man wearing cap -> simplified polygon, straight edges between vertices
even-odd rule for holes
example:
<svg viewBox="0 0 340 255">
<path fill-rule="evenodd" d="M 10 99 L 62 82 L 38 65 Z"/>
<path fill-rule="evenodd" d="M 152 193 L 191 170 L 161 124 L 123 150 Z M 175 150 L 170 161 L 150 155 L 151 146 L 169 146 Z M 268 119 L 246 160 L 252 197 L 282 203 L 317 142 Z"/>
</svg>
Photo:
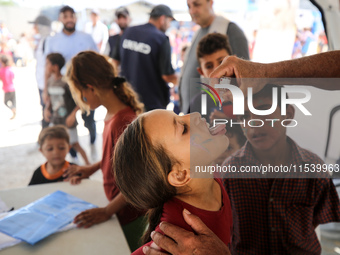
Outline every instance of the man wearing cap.
<svg viewBox="0 0 340 255">
<path fill-rule="evenodd" d="M 215 15 L 213 8 L 213 0 L 187 0 L 187 3 L 192 20 L 201 27 L 193 36 L 191 47 L 186 52 L 184 59 L 184 64 L 181 70 L 181 76 L 179 84 L 179 88 L 181 103 L 181 109 L 183 113 L 190 113 L 190 88 L 193 77 L 197 79 L 201 76 L 197 71 L 199 64 L 196 57 L 196 50 L 198 43 L 202 37 L 209 33 L 213 33 L 215 32 L 227 35 L 230 43 L 233 54 L 244 59 L 249 59 L 249 52 L 247 40 L 242 30 L 234 23 L 221 16 Z"/>
<path fill-rule="evenodd" d="M 45 105 L 42 97 L 45 85 L 45 55 L 44 55 L 46 40 L 48 36 L 49 38 L 51 31 L 51 20 L 45 16 L 44 15 L 40 15 L 33 21 L 28 23 L 34 24 L 34 28 L 35 32 L 39 35 L 39 40 L 37 44 L 36 45 L 34 52 L 34 56 L 36 60 L 36 79 L 38 87 L 40 98 L 40 103 L 42 107 L 42 112 L 44 111 Z M 48 127 L 49 123 L 44 120 L 44 117 L 42 117 L 42 128 Z"/>
<path fill-rule="evenodd" d="M 60 21 L 63 23 L 63 30 L 59 33 L 52 37 L 50 37 L 46 40 L 45 49 L 45 57 L 50 53 L 60 53 L 65 59 L 66 63 L 68 63 L 75 55 L 82 51 L 91 50 L 98 52 L 98 49 L 94 41 L 90 35 L 80 31 L 75 30 L 76 24 L 77 19 L 74 10 L 69 6 L 65 6 L 60 9 L 59 16 Z M 94 111 L 91 111 L 88 117 L 86 113 L 82 114 L 82 117 L 85 122 L 85 127 L 88 128 L 90 135 L 90 143 L 94 144 L 96 137 L 96 126 L 94 120 Z M 61 74 L 65 75 L 66 71 L 67 64 L 61 69 Z M 44 93 L 44 100 L 48 100 L 47 92 L 45 88 Z M 45 77 L 45 85 L 47 80 L 50 77 Z"/>
<path fill-rule="evenodd" d="M 100 13 L 98 9 L 92 9 L 91 12 L 91 16 L 90 14 L 91 21 L 87 23 L 86 23 L 84 32 L 90 34 L 95 42 L 100 53 L 103 54 L 109 37 L 108 30 L 107 26 L 102 22 L 100 21 L 99 16 Z"/>
<path fill-rule="evenodd" d="M 127 8 L 122 6 L 117 9 L 115 13 L 116 18 L 116 22 L 118 25 L 120 29 L 120 33 L 117 34 L 109 37 L 108 41 L 107 54 L 108 56 L 113 57 L 117 49 L 118 47 L 119 49 L 120 38 L 123 33 L 125 30 L 129 25 L 131 21 L 131 20 L 128 9 Z"/>
<path fill-rule="evenodd" d="M 174 19 L 172 12 L 168 6 L 164 5 L 157 5 L 151 10 L 149 22 L 143 25 L 127 28 L 121 37 L 119 53 L 113 57 L 121 64 L 121 74 L 126 77 L 135 90 L 139 95 L 141 101 L 144 103 L 146 111 L 157 109 L 165 109 L 169 101 L 170 96 L 168 83 L 177 84 L 177 77 L 171 64 L 171 49 L 168 37 L 165 35 L 165 31 L 170 27 L 170 22 Z"/>
</svg>

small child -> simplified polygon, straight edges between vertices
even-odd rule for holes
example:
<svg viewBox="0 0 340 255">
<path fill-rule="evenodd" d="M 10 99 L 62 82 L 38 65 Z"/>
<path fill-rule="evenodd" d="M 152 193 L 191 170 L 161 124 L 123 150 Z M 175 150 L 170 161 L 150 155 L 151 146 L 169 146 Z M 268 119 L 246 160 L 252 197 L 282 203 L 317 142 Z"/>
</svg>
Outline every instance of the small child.
<svg viewBox="0 0 340 255">
<path fill-rule="evenodd" d="M 60 71 L 65 64 L 65 60 L 61 54 L 57 53 L 52 53 L 46 56 L 46 72 L 50 77 L 47 84 L 47 88 L 49 99 L 46 103 L 44 114 L 45 120 L 55 125 L 60 124 L 67 126 L 70 137 L 70 143 L 72 148 L 81 154 L 86 164 L 89 165 L 90 163 L 85 152 L 78 142 L 77 124 L 75 115 L 78 109 L 79 109 L 75 103 L 72 97 L 69 87 L 67 83 L 63 81 Z"/>
<path fill-rule="evenodd" d="M 200 66 L 196 69 L 203 77 L 208 78 L 211 72 L 221 64 L 224 58 L 232 54 L 231 45 L 230 47 L 228 36 L 218 33 L 210 33 L 203 37 L 199 42 L 196 51 L 196 55 Z"/>
<path fill-rule="evenodd" d="M 16 98 L 14 84 L 13 85 L 14 74 L 10 65 L 10 63 L 9 58 L 5 55 L 1 55 L 0 59 L 1 63 L 0 70 L 0 80 L 2 80 L 3 86 L 2 88 L 5 94 L 4 100 L 4 104 L 12 111 L 12 115 L 11 119 L 14 119 L 16 115 Z"/>
<path fill-rule="evenodd" d="M 225 135 L 225 129 L 221 124 L 209 130 L 205 119 L 198 113 L 193 113 L 189 115 L 179 116 L 170 111 L 162 110 L 155 110 L 141 115 L 128 126 L 117 142 L 114 155 L 114 170 L 117 184 L 127 201 L 138 208 L 148 211 L 148 228 L 144 236 L 144 243 L 147 247 L 152 245 L 150 235 L 153 230 L 162 233 L 159 227 L 160 221 L 166 221 L 192 232 L 192 228 L 184 221 L 182 214 L 184 208 L 192 213 L 198 215 L 203 221 L 226 245 L 230 245 L 232 225 L 232 213 L 229 198 L 220 180 L 211 178 L 192 178 L 193 171 L 191 167 L 193 157 L 198 159 L 202 165 L 209 164 L 219 156 L 220 152 L 225 150 L 228 146 L 228 139 Z M 142 246 L 133 253 L 143 255 Z"/>
<path fill-rule="evenodd" d="M 40 151 L 48 161 L 36 169 L 29 183 L 29 185 L 48 183 L 63 181 L 64 177 L 63 176 L 64 170 L 69 167 L 70 163 L 65 160 L 65 158 L 70 148 L 69 140 L 69 136 L 65 127 L 61 125 L 57 125 L 45 128 L 40 133 L 38 142 L 40 146 Z"/>
</svg>

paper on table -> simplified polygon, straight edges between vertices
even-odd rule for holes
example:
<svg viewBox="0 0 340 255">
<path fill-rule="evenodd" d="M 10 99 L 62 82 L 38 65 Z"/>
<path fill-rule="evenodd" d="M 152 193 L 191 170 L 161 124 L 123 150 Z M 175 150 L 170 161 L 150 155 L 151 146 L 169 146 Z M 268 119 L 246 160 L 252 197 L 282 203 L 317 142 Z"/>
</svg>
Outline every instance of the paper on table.
<svg viewBox="0 0 340 255">
<path fill-rule="evenodd" d="M 9 236 L 5 234 L 1 233 L 0 234 L 0 251 L 5 248 L 8 247 L 13 246 L 21 242 L 21 240 L 16 239 Z"/>
<path fill-rule="evenodd" d="M 13 246 L 21 242 L 21 240 L 16 239 L 5 234 L 1 233 L 0 234 L 0 250 L 1 250 L 7 247 Z M 4 213 L 1 213 L 0 215 L 0 219 L 4 218 L 5 217 L 11 213 L 8 212 Z M 10 212 L 12 213 L 14 212 Z"/>
<path fill-rule="evenodd" d="M 16 239 L 5 234 L 0 232 L 0 251 L 5 248 L 13 246 L 23 241 L 20 241 L 22 240 Z M 77 225 L 73 223 L 71 223 L 67 225 L 59 230 L 57 231 L 59 232 L 63 232 L 71 229 L 76 228 Z M 13 212 L 9 212 L 0 214 L 0 219 L 4 218 L 5 217 L 11 213 L 15 213 L 17 211 L 11 211 Z"/>
<path fill-rule="evenodd" d="M 10 236 L 27 242 L 31 244 L 34 244 L 44 238 L 60 229 L 73 221 L 74 217 L 81 212 L 88 209 L 95 208 L 96 206 L 61 191 L 57 191 L 40 199 L 20 209 L 16 212 L 1 220 L 0 221 L 0 231 Z"/>
<path fill-rule="evenodd" d="M 5 234 L 0 232 L 0 251 L 5 248 L 13 246 L 23 241 L 20 241 L 22 240 L 16 239 Z M 63 232 L 71 229 L 76 228 L 77 225 L 73 223 L 71 223 L 69 224 L 57 231 L 58 232 Z M 0 214 L 0 219 L 4 218 L 5 217 L 9 214 L 11 213 L 15 213 L 17 211 L 11 211 L 13 212 L 8 213 L 10 212 Z"/>
</svg>

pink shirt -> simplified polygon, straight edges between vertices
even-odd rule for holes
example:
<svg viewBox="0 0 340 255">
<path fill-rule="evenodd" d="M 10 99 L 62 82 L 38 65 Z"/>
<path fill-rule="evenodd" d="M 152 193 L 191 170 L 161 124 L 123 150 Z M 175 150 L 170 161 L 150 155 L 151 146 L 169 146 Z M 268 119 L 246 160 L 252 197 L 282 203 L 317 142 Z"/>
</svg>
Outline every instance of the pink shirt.
<svg viewBox="0 0 340 255">
<path fill-rule="evenodd" d="M 13 82 L 14 76 L 14 74 L 10 66 L 5 66 L 7 67 L 1 67 L 0 70 L 0 80 L 2 80 L 3 86 L 3 91 L 6 93 L 10 92 L 14 92 L 15 90 Z"/>
</svg>

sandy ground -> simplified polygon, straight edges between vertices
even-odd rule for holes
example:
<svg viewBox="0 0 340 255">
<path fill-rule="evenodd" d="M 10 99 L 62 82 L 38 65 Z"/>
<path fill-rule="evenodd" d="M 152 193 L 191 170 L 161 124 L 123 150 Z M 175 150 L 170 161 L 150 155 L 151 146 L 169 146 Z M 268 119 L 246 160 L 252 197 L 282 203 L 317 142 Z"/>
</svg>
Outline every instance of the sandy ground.
<svg viewBox="0 0 340 255">
<path fill-rule="evenodd" d="M 34 170 L 45 161 L 38 149 L 37 142 L 37 138 L 41 129 L 41 107 L 39 101 L 39 96 L 34 74 L 35 73 L 34 62 L 25 67 L 14 68 L 17 100 L 17 117 L 13 120 L 9 120 L 11 116 L 11 112 L 2 102 L 3 94 L 1 89 L 0 94 L 0 186 L 0 190 L 24 187 L 28 184 Z M 96 110 L 95 117 L 97 128 L 97 138 L 94 148 L 90 146 L 88 131 L 83 125 L 83 121 L 79 112 L 77 116 L 78 126 L 79 142 L 86 152 L 91 162 L 96 162 L 100 160 L 101 156 L 103 121 L 106 111 L 103 107 Z M 340 254 L 340 240 L 333 240 L 322 237 L 321 242 L 323 251 L 322 255 L 329 255 Z M 102 175 L 100 170 L 91 177 L 102 182 Z M 79 164 L 83 164 L 82 158 L 79 158 Z M 68 154 L 67 160 L 72 160 Z"/>
</svg>

